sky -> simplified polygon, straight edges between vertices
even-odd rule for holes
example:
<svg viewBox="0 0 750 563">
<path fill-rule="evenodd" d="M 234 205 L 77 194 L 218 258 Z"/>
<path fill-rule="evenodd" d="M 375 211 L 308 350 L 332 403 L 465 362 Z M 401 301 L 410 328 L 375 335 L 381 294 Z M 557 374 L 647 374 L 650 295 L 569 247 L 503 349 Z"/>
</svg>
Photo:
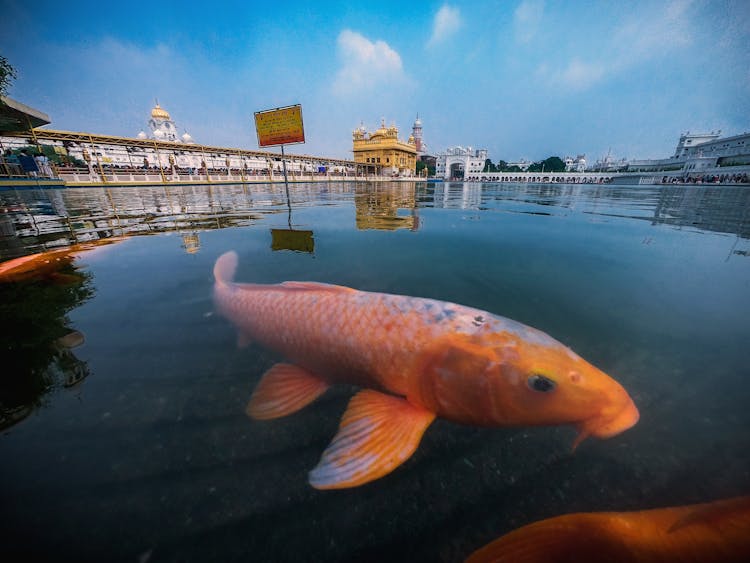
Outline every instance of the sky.
<svg viewBox="0 0 750 563">
<path fill-rule="evenodd" d="M 301 103 L 307 143 L 288 147 L 288 152 L 351 159 L 351 131 L 362 123 L 371 132 L 382 120 L 398 125 L 400 138 L 407 139 L 417 113 L 422 121 L 427 150 L 434 154 L 456 145 L 488 149 L 492 161 L 540 160 L 549 156 L 585 155 L 590 164 L 609 153 L 616 158 L 664 158 L 672 155 L 680 133 L 721 130 L 724 136 L 750 131 L 750 3 L 745 0 L 593 1 L 514 0 L 487 2 L 479 1 L 277 2 L 193 2 L 23 2 L 0 0 L 0 52 L 18 72 L 8 95 L 51 116 L 51 128 L 131 137 L 144 130 L 155 100 L 172 115 L 180 134 L 188 131 L 201 144 L 258 149 L 253 119 L 254 111 Z"/>
</svg>

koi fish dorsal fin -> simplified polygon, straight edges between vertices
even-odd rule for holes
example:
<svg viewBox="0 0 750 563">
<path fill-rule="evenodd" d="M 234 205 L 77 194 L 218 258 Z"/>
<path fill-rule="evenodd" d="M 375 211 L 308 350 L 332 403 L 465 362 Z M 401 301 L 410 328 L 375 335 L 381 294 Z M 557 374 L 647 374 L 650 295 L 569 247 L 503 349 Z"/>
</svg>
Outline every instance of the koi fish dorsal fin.
<svg viewBox="0 0 750 563">
<path fill-rule="evenodd" d="M 229 283 L 233 281 L 238 263 L 238 254 L 232 250 L 221 255 L 216 262 L 213 271 L 216 283 Z"/>
<path fill-rule="evenodd" d="M 416 449 L 424 432 L 435 417 L 435 413 L 411 404 L 407 400 L 371 390 L 362 390 L 352 398 L 342 419 L 338 432 L 323 454 L 319 463 L 309 474 L 309 484 L 318 489 L 332 489 L 354 487 L 376 479 L 389 473 L 410 457 Z"/>
<path fill-rule="evenodd" d="M 292 281 L 285 281 L 279 286 L 288 289 L 296 290 L 317 291 L 348 292 L 353 292 L 357 290 L 348 287 L 337 285 L 318 282 Z"/>
<path fill-rule="evenodd" d="M 294 413 L 313 401 L 327 390 L 329 385 L 323 380 L 302 368 L 290 364 L 280 363 L 270 368 L 264 375 L 253 393 L 246 409 L 247 414 L 255 419 L 262 420 L 274 419 Z"/>
</svg>

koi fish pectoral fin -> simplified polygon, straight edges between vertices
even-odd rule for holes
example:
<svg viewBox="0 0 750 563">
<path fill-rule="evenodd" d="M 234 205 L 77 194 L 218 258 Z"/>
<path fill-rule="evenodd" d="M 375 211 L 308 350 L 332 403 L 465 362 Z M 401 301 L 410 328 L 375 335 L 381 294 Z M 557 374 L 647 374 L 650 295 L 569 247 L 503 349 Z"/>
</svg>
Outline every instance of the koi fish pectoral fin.
<svg viewBox="0 0 750 563">
<path fill-rule="evenodd" d="M 264 375 L 252 395 L 246 409 L 247 414 L 254 419 L 265 420 L 282 417 L 293 413 L 301 409 L 313 401 L 326 391 L 330 384 L 304 369 L 291 364 L 279 363 L 271 367 Z"/>
<path fill-rule="evenodd" d="M 319 463 L 309 474 L 309 484 L 318 489 L 332 489 L 353 487 L 372 481 L 389 473 L 409 458 L 417 448 L 426 429 L 435 418 L 435 413 L 414 405 L 404 399 L 371 390 L 362 390 L 352 398 L 342 419 L 337 434 L 323 454 Z"/>
</svg>

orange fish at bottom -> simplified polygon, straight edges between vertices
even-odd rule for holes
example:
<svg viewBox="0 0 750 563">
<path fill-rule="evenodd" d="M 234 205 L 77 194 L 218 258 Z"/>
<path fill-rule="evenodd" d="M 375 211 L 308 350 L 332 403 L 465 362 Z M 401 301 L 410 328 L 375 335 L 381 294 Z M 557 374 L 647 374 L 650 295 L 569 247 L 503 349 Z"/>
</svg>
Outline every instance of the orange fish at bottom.
<svg viewBox="0 0 750 563">
<path fill-rule="evenodd" d="M 240 284 L 232 281 L 239 260 L 234 252 L 223 254 L 214 265 L 214 300 L 218 311 L 238 328 L 241 342 L 255 341 L 277 352 L 287 361 L 269 368 L 253 393 L 247 411 L 254 419 L 267 420 L 289 415 L 315 400 L 332 384 L 347 383 L 366 388 L 353 396 L 343 417 L 338 432 L 308 479 L 318 489 L 353 487 L 384 476 L 408 459 L 415 451 L 427 427 L 437 417 L 464 424 L 491 426 L 573 424 L 579 431 L 576 443 L 588 436 L 609 438 L 635 425 L 639 412 L 622 386 L 547 334 L 512 320 L 453 303 L 408 296 L 359 291 L 347 287 L 309 282 L 286 282 L 276 285 Z"/>
<path fill-rule="evenodd" d="M 473 553 L 465 563 L 579 563 L 599 561 L 610 563 L 674 563 L 737 563 L 750 561 L 750 495 L 708 503 L 631 512 L 578 513 L 560 516 L 533 523 L 508 533 Z"/>
</svg>

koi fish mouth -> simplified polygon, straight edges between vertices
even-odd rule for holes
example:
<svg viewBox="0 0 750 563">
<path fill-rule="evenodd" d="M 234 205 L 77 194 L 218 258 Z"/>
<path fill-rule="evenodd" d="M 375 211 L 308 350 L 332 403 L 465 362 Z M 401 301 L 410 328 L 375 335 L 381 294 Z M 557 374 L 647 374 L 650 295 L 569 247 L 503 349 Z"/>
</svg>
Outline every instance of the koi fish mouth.
<svg viewBox="0 0 750 563">
<path fill-rule="evenodd" d="M 610 409 L 593 418 L 585 420 L 577 424 L 579 433 L 573 445 L 573 451 L 587 437 L 592 436 L 602 439 L 610 438 L 634 426 L 639 420 L 639 411 L 633 402 L 628 398 L 627 402 L 613 414 Z"/>
</svg>

